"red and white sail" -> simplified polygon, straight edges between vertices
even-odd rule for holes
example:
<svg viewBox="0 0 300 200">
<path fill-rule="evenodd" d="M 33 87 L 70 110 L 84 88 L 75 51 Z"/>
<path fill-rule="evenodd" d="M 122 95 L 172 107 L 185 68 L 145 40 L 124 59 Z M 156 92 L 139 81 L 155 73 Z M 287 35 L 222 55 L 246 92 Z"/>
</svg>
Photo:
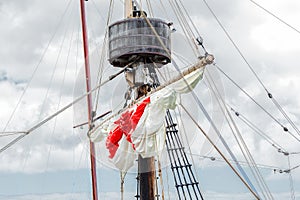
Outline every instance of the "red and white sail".
<svg viewBox="0 0 300 200">
<path fill-rule="evenodd" d="M 125 111 L 113 122 L 109 122 L 105 124 L 98 130 L 92 133 L 90 136 L 91 141 L 96 142 L 106 139 L 106 147 L 109 153 L 109 157 L 115 166 L 122 171 L 127 171 L 133 164 L 138 154 L 145 158 L 154 156 L 160 154 L 164 148 L 165 144 L 165 115 L 167 109 L 175 109 L 177 104 L 178 94 L 187 93 L 193 89 L 202 78 L 204 70 L 204 68 L 201 68 L 194 71 L 173 83 L 152 94 Z"/>
</svg>

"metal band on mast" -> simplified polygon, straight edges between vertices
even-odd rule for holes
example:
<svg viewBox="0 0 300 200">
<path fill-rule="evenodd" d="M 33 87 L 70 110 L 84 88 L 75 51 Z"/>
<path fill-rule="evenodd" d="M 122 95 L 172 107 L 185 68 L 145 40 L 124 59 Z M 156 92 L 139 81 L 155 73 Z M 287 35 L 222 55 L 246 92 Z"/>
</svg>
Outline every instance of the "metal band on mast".
<svg viewBox="0 0 300 200">
<path fill-rule="evenodd" d="M 87 30 L 86 26 L 85 5 L 85 0 L 80 0 L 81 19 L 82 23 L 82 34 L 83 38 L 84 56 L 85 66 L 86 86 L 86 90 L 88 94 L 87 97 L 88 115 L 88 119 L 89 131 L 92 127 L 92 117 L 93 119 L 92 112 L 92 95 L 89 93 L 91 89 L 91 80 L 90 71 L 89 60 L 88 39 Z M 90 141 L 90 150 L 91 170 L 92 182 L 93 200 L 98 200 L 97 184 L 96 165 L 95 152 L 95 148 L 94 143 Z"/>
</svg>

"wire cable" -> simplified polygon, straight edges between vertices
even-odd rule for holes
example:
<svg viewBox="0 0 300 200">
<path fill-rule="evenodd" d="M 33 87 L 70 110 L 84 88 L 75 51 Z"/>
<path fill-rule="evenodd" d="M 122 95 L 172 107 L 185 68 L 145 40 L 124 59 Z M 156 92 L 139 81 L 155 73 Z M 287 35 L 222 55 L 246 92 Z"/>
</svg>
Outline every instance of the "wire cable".
<svg viewBox="0 0 300 200">
<path fill-rule="evenodd" d="M 149 11 L 150 17 L 151 17 L 155 16 L 153 15 L 153 11 L 151 3 L 149 0 L 146 0 L 147 6 Z"/>
<path fill-rule="evenodd" d="M 300 31 L 293 26 L 288 23 L 280 18 L 276 15 L 262 6 L 256 2 L 252 0 L 249 0 L 249 1 L 261 9 L 275 18 L 279 21 L 293 30 L 299 34 L 300 34 Z"/>
<path fill-rule="evenodd" d="M 220 150 L 213 142 L 203 129 L 200 126 L 197 122 L 188 111 L 181 103 L 180 105 L 194 123 L 206 138 L 216 150 L 229 166 L 233 171 L 239 178 L 242 182 L 249 190 L 255 197 L 258 200 L 260 199 L 258 195 L 257 197 L 257 194 L 249 184 L 249 182 L 244 180 L 241 176 L 231 164 L 225 156 Z M 234 161 L 236 165 L 237 163 L 237 162 L 235 158 Z"/>
<path fill-rule="evenodd" d="M 282 108 L 278 102 L 269 91 L 266 87 L 265 85 L 259 77 L 257 73 L 255 72 L 253 68 L 237 45 L 228 32 L 223 25 L 207 2 L 208 1 L 204 0 L 203 1 L 215 19 L 226 35 L 229 40 L 230 40 L 232 44 L 235 48 L 246 64 L 250 70 L 256 78 L 260 84 L 264 89 L 269 97 L 280 112 L 286 119 L 288 121 L 298 134 L 300 137 L 300 132 L 299 130 L 294 123 Z M 255 3 L 254 1 L 250 0 L 251 2 Z M 298 138 L 297 140 L 300 142 L 300 141 Z"/>
<path fill-rule="evenodd" d="M 238 145 L 243 155 L 247 162 L 252 174 L 261 190 L 262 191 L 265 198 L 274 199 L 259 170 L 256 165 L 256 163 L 247 145 L 243 137 L 242 136 L 240 131 L 232 117 L 232 116 L 226 106 L 226 104 L 219 91 L 210 74 L 208 70 L 207 69 L 208 80 L 207 78 L 210 87 L 213 92 L 214 95 L 218 102 L 219 106 L 222 111 L 225 118 Z"/>
<path fill-rule="evenodd" d="M 264 139 L 273 147 L 279 152 L 282 153 L 286 153 L 287 151 L 285 149 L 260 129 L 253 123 L 247 118 L 239 112 L 238 112 L 230 106 L 228 104 L 228 106 L 233 113 L 244 123 L 256 133 L 262 137 Z"/>
<path fill-rule="evenodd" d="M 223 159 L 215 156 L 206 156 L 198 154 L 193 153 L 189 153 L 193 156 L 196 156 L 203 159 L 208 159 L 212 161 L 212 162 L 216 161 L 221 162 L 226 162 Z M 256 164 L 256 166 L 260 168 L 272 170 L 272 171 L 276 170 L 280 170 L 281 168 L 277 166 L 262 164 Z M 241 165 L 248 166 L 248 163 L 247 162 L 238 160 L 238 161 Z M 230 161 L 233 165 L 234 163 L 234 161 L 230 159 L 227 160 Z"/>
<path fill-rule="evenodd" d="M 216 132 L 221 140 L 224 146 L 232 158 L 232 159 L 236 160 L 236 158 L 235 156 L 230 149 L 228 145 L 222 136 L 212 120 L 207 111 L 202 104 L 197 96 L 194 92 L 195 91 L 191 90 L 191 93 L 197 104 L 202 111 L 205 116 Z M 236 163 L 239 170 L 243 175 L 243 176 L 245 179 L 247 183 L 247 185 L 251 190 L 251 191 L 255 197 L 259 199 L 256 192 L 254 187 L 249 179 L 249 178 L 241 166 L 237 163 Z M 152 31 L 155 35 L 163 49 L 169 54 L 170 54 L 168 50 L 157 33 L 155 29 L 149 20 L 145 15 L 142 15 L 150 27 Z M 182 73 L 181 73 L 179 68 L 175 61 L 172 58 L 173 65 L 178 72 L 183 77 Z M 137 1 L 135 0 L 134 0 L 135 2 Z"/>
<path fill-rule="evenodd" d="M 298 138 L 292 133 L 288 130 L 288 128 L 281 123 L 280 122 L 280 121 L 273 116 L 272 116 L 270 112 L 269 112 L 261 105 L 252 97 L 240 86 L 231 78 L 216 64 L 213 65 L 228 79 L 239 89 L 249 98 L 271 118 L 279 125 L 283 128 L 284 131 L 288 133 L 295 139 L 299 142 L 300 142 L 300 139 Z"/>
<path fill-rule="evenodd" d="M 54 32 L 51 37 L 46 47 L 43 52 L 41 57 L 34 69 L 32 74 L 19 99 L 10 116 L 3 129 L 3 133 L 6 130 L 14 115 L 22 100 L 33 79 L 42 62 L 42 61 L 44 58 L 56 34 L 60 25 L 62 24 L 63 19 L 67 12 L 72 1 L 73 0 L 69 0 L 69 1 L 56 27 Z"/>
<path fill-rule="evenodd" d="M 125 68 L 121 70 L 117 73 L 113 75 L 110 76 L 107 80 L 102 83 L 81 96 L 78 97 L 70 103 L 65 106 L 51 115 L 47 117 L 46 118 L 35 125 L 28 130 L 22 135 L 14 139 L 0 149 L 0 154 L 15 144 L 26 136 L 30 134 L 34 131 L 39 128 L 46 123 L 72 106 L 80 101 L 88 95 L 91 94 L 99 88 L 106 84 L 118 76 L 123 72 L 126 67 Z M 129 66 L 131 64 L 130 62 Z"/>
<path fill-rule="evenodd" d="M 107 46 L 108 31 L 108 27 L 110 23 L 112 16 L 113 12 L 114 1 L 112 0 L 110 0 L 109 11 L 107 17 L 105 31 L 105 36 L 104 36 L 102 48 L 100 56 L 99 68 L 97 76 L 97 81 L 98 85 L 101 83 L 104 70 L 104 64 L 106 52 L 105 49 Z M 101 88 L 98 89 L 96 93 L 94 106 L 95 106 L 94 110 L 96 113 L 99 104 L 100 90 Z"/>
</svg>

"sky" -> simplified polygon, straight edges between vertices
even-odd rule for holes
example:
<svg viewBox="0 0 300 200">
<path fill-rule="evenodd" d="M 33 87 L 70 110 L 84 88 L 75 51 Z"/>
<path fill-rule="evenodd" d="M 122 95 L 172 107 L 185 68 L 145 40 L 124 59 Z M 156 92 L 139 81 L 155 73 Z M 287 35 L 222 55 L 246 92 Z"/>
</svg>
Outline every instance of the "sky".
<svg viewBox="0 0 300 200">
<path fill-rule="evenodd" d="M 23 131 L 29 129 L 68 103 L 85 92 L 83 66 L 82 43 L 80 28 L 79 0 L 63 1 L 11 0 L 0 2 L 0 92 L 0 131 Z M 88 143 L 85 127 L 73 129 L 73 126 L 86 121 L 86 102 L 81 101 L 27 136 L 16 144 L 0 154 L 0 199 L 12 199 L 16 200 L 33 199 L 91 199 L 90 190 Z M 207 0 L 224 27 L 265 86 L 273 95 L 295 124 L 300 128 L 300 79 L 299 61 L 300 49 L 300 26 L 299 17 L 300 2 L 296 0 L 257 0 L 256 2 L 296 29 L 294 30 L 248 0 L 241 1 L 233 0 Z M 267 96 L 265 91 L 217 22 L 202 1 L 185 0 L 184 4 L 200 34 L 209 53 L 213 54 L 219 67 L 244 89 L 281 123 L 288 127 L 291 132 L 297 134 Z M 208 79 L 211 74 L 227 103 L 241 113 L 289 152 L 300 152 L 299 142 L 289 135 L 213 66 L 208 66 L 204 79 L 196 88 L 195 92 L 210 114 L 238 159 L 243 161 L 244 159 L 236 144 L 209 86 Z M 200 180 L 200 186 L 206 199 L 254 199 L 224 162 L 203 157 L 220 157 L 184 113 L 182 119 L 188 134 L 190 148 L 187 153 L 193 154 L 193 162 Z M 288 169 L 288 158 L 247 127 L 239 118 L 233 116 L 259 168 L 275 199 L 291 199 L 289 180 L 289 174 L 274 172 L 273 169 Z M 109 1 L 99 0 L 89 0 L 86 4 L 93 86 L 96 84 L 100 55 L 102 48 L 109 5 Z M 154 16 L 173 22 L 177 31 L 172 36 L 172 47 L 175 61 L 182 69 L 186 66 L 184 58 L 191 64 L 196 58 L 186 42 L 179 24 L 167 1 L 163 1 L 165 8 L 157 1 L 153 1 Z M 119 199 L 119 174 L 109 162 L 102 143 L 97 145 L 98 185 L 101 199 Z M 123 98 L 126 87 L 123 76 L 120 76 L 100 89 L 97 115 L 112 109 L 116 110 L 123 105 Z M 183 95 L 182 102 L 210 135 L 218 146 L 225 152 L 220 142 L 191 95 Z M 126 176 L 125 199 L 131 199 L 135 194 L 136 183 L 134 169 Z M 111 22 L 122 19 L 124 14 L 122 0 L 115 0 Z M 300 168 L 292 169 L 292 175 L 296 199 L 300 199 Z M 171 172 L 167 163 L 164 168 L 166 182 L 170 185 L 168 197 L 173 200 L 174 191 Z M 110 66 L 105 57 L 103 67 L 103 77 L 107 77 L 119 70 Z M 289 158 L 291 168 L 298 166 L 300 162 L 299 154 L 291 154 Z M 0 144 L 1 148 L 17 136 L 0 136 Z M 170 65 L 166 67 L 174 74 L 175 69 Z M 142 5 L 147 5 L 143 0 Z"/>
</svg>

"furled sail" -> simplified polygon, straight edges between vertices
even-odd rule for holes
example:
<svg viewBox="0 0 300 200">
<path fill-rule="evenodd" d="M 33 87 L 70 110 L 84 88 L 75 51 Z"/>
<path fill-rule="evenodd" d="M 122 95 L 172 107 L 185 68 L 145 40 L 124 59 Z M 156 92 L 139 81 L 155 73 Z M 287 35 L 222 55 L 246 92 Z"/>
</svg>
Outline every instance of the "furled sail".
<svg viewBox="0 0 300 200">
<path fill-rule="evenodd" d="M 145 158 L 151 157 L 159 154 L 163 150 L 165 143 L 165 114 L 167 109 L 175 109 L 177 104 L 178 95 L 190 92 L 199 82 L 203 78 L 204 66 L 184 76 L 178 80 L 145 98 L 140 102 L 125 110 L 116 121 L 104 123 L 100 128 L 93 132 L 90 136 L 91 141 L 95 142 L 99 142 L 106 139 L 106 147 L 109 153 L 109 157 L 115 166 L 122 171 L 127 171 L 133 164 L 138 154 Z"/>
</svg>

